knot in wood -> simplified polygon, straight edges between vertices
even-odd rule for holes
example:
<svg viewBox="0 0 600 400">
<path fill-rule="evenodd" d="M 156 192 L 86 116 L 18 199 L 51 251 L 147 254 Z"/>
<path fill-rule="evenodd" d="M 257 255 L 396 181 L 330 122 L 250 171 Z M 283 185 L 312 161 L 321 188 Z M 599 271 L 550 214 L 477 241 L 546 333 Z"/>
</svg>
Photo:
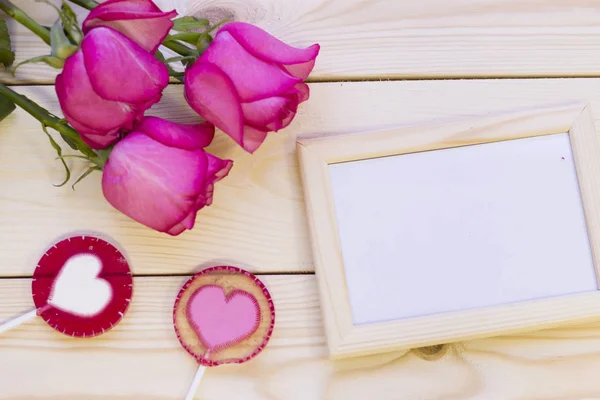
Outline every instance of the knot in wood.
<svg viewBox="0 0 600 400">
<path fill-rule="evenodd" d="M 443 357 L 447 352 L 450 346 L 451 345 L 445 344 L 436 345 L 417 348 L 412 350 L 414 354 L 423 359 L 429 361 L 434 361 L 439 359 Z"/>
</svg>

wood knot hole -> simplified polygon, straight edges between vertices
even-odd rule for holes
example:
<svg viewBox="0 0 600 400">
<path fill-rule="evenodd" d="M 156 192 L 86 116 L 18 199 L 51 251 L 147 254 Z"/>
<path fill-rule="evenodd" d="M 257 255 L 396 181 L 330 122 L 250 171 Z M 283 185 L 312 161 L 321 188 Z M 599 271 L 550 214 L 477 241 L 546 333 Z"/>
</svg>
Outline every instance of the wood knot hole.
<svg viewBox="0 0 600 400">
<path fill-rule="evenodd" d="M 238 20 L 236 14 L 233 10 L 225 8 L 219 7 L 207 7 L 193 13 L 193 16 L 200 18 L 205 18 L 209 20 L 211 24 L 215 24 L 220 22 L 224 20 L 231 22 Z"/>
<path fill-rule="evenodd" d="M 416 355 L 428 361 L 434 361 L 443 357 L 447 352 L 450 346 L 447 344 L 439 344 L 441 345 L 436 345 L 423 347 L 412 350 Z"/>
</svg>

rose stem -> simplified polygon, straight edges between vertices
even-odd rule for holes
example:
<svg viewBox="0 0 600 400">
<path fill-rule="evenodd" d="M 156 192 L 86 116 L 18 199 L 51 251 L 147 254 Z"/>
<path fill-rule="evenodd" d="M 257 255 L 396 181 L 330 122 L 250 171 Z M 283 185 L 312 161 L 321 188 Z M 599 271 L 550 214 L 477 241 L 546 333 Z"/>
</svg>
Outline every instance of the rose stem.
<svg viewBox="0 0 600 400">
<path fill-rule="evenodd" d="M 41 38 L 46 44 L 50 45 L 50 31 L 45 27 L 39 24 L 34 20 L 28 16 L 25 12 L 7 0 L 0 0 L 0 9 L 2 10 L 9 16 L 29 29 L 35 34 Z"/>
<path fill-rule="evenodd" d="M 83 141 L 76 130 L 66 124 L 66 122 L 57 117 L 25 96 L 14 91 L 0 82 L 0 94 L 14 103 L 38 120 L 43 125 L 52 128 L 63 135 L 73 140 L 77 145 L 78 150 L 89 157 L 97 157 L 96 153 Z"/>
<path fill-rule="evenodd" d="M 93 0 L 70 0 L 71 2 L 89 10 L 91 10 L 100 4 Z"/>
<path fill-rule="evenodd" d="M 189 56 L 195 54 L 193 49 L 177 41 L 170 39 L 170 34 L 165 39 L 163 45 L 168 48 L 183 56 Z M 81 7 L 91 10 L 100 4 L 93 0 L 69 0 L 73 3 Z"/>
</svg>

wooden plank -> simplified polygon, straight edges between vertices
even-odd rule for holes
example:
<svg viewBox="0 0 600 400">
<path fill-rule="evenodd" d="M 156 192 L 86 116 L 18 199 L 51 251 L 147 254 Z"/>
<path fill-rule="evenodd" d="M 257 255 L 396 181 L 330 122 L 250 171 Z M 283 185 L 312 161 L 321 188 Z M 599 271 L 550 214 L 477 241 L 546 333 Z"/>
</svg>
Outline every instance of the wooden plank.
<svg viewBox="0 0 600 400">
<path fill-rule="evenodd" d="M 285 0 L 206 0 L 158 0 L 165 8 L 175 6 L 185 14 L 207 16 L 216 21 L 225 18 L 254 23 L 289 43 L 300 46 L 319 42 L 323 47 L 312 77 L 315 80 L 456 77 L 515 77 L 600 76 L 600 27 L 597 22 L 600 15 L 600 4 L 589 0 L 556 0 L 540 2 L 536 0 L 497 0 L 483 2 L 479 0 L 427 0 L 416 2 L 389 0 L 380 1 L 344 0 L 310 0 L 291 3 Z M 46 53 L 47 47 L 22 28 L 11 27 L 16 36 L 18 59 Z M 52 82 L 56 71 L 40 66 L 27 66 L 18 75 L 19 79 L 37 83 Z M 54 15 L 49 7 L 29 0 L 14 0 L 18 5 L 46 24 L 53 22 Z"/>
<path fill-rule="evenodd" d="M 315 280 L 313 276 L 263 276 L 264 281 L 273 295 L 277 309 L 277 323 L 273 338 L 267 349 L 253 361 L 244 365 L 222 366 L 208 371 L 197 395 L 198 399 L 290 400 L 327 399 L 331 400 L 376 398 L 381 400 L 422 399 L 520 400 L 525 399 L 588 399 L 600 397 L 600 381 L 596 378 L 600 367 L 600 324 L 585 325 L 524 335 L 503 337 L 332 362 L 327 359 Z M 187 277 L 167 278 L 136 278 L 135 297 L 129 314 L 115 330 L 94 339 L 71 339 L 53 331 L 38 320 L 0 337 L 1 400 L 21 400 L 39 398 L 50 400 L 115 399 L 177 400 L 183 398 L 195 371 L 196 364 L 179 345 L 171 325 L 171 308 L 176 293 Z M 0 280 L 0 321 L 31 307 L 28 280 Z"/>
<path fill-rule="evenodd" d="M 62 170 L 37 121 L 21 111 L 16 112 L 0 125 L 0 233 L 1 276 L 27 276 L 51 240 L 70 231 L 93 230 L 109 234 L 128 251 L 134 272 L 138 274 L 190 273 L 200 265 L 231 262 L 251 270 L 264 272 L 313 270 L 295 142 L 297 137 L 316 137 L 348 132 L 389 129 L 394 127 L 451 120 L 465 116 L 474 116 L 570 101 L 590 101 L 597 125 L 600 118 L 600 79 L 550 80 L 494 80 L 333 83 L 311 84 L 312 98 L 301 106 L 297 119 L 284 131 L 270 135 L 264 146 L 253 155 L 246 154 L 221 133 L 212 147 L 216 154 L 233 159 L 236 163 L 229 177 L 217 185 L 214 204 L 200 213 L 195 230 L 176 238 L 153 232 L 113 210 L 104 200 L 99 185 L 100 174 L 96 174 L 80 184 L 75 192 L 68 187 L 54 188 L 51 183 L 61 182 Z M 171 86 L 166 91 L 163 102 L 153 109 L 153 113 L 178 121 L 192 121 L 196 118 L 183 99 L 181 86 Z M 17 89 L 43 104 L 53 112 L 60 113 L 52 87 L 23 87 Z"/>
</svg>

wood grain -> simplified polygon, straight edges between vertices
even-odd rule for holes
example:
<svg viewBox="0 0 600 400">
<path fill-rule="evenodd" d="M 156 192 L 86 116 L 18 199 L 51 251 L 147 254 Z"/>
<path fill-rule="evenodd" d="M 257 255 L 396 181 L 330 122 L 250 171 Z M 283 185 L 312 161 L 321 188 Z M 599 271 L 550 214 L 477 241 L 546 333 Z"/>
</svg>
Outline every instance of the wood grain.
<svg viewBox="0 0 600 400">
<path fill-rule="evenodd" d="M 217 185 L 214 204 L 200 213 L 195 230 L 174 238 L 151 231 L 113 210 L 102 197 L 98 173 L 85 180 L 73 192 L 70 187 L 55 188 L 50 184 L 61 182 L 62 170 L 37 121 L 19 110 L 0 125 L 0 253 L 3 259 L 0 274 L 4 276 L 30 276 L 37 259 L 54 238 L 73 231 L 99 231 L 110 236 L 127 250 L 135 274 L 191 273 L 200 265 L 232 263 L 252 271 L 268 272 L 313 270 L 312 260 L 295 144 L 297 137 L 312 138 L 354 132 L 383 130 L 398 127 L 440 122 L 510 110 L 521 111 L 525 108 L 571 101 L 590 101 L 597 125 L 600 119 L 600 79 L 541 79 L 537 80 L 496 80 L 321 83 L 311 85 L 312 99 L 303 104 L 295 121 L 285 131 L 270 134 L 265 144 L 252 156 L 242 152 L 226 135 L 219 134 L 212 149 L 218 155 L 232 158 L 235 163 L 231 175 Z M 197 118 L 184 102 L 181 85 L 167 88 L 164 101 L 151 112 L 176 121 L 193 121 Z M 19 87 L 19 91 L 42 103 L 53 112 L 60 113 L 52 87 Z"/>
<path fill-rule="evenodd" d="M 277 323 L 273 338 L 267 349 L 253 361 L 243 365 L 218 367 L 207 372 L 196 398 L 206 400 L 227 399 L 261 400 L 362 400 L 369 397 L 384 400 L 441 400 L 458 399 L 481 400 L 552 400 L 591 399 L 600 397 L 600 323 L 514 336 L 503 337 L 339 361 L 327 361 L 315 279 L 311 276 L 262 276 L 276 300 Z M 2 400 L 77 400 L 116 399 L 178 400 L 183 398 L 196 368 L 195 362 L 178 344 L 171 323 L 171 309 L 176 293 L 188 277 L 168 278 L 155 277 L 135 279 L 135 297 L 130 311 L 114 331 L 94 339 L 72 339 L 55 332 L 38 320 L 0 337 L 0 376 Z M 0 321 L 32 307 L 28 279 L 0 280 Z"/>
<path fill-rule="evenodd" d="M 552 0 L 541 2 L 537 0 L 458 0 L 450 2 L 439 0 L 413 2 L 390 0 L 371 1 L 359 0 L 309 0 L 298 2 L 283 0 L 163 0 L 158 2 L 165 8 L 176 7 L 182 13 L 206 17 L 214 21 L 225 18 L 257 24 L 288 43 L 298 46 L 304 46 L 317 42 L 321 44 L 322 50 L 311 79 L 316 80 L 457 77 L 568 77 L 600 75 L 600 4 L 590 0 Z M 46 46 L 26 30 L 12 26 L 11 30 L 15 38 L 18 60 L 48 52 Z M 40 83 L 53 82 L 56 71 L 42 66 L 25 66 L 17 77 L 22 80 Z M 54 15 L 48 6 L 28 0 L 14 0 L 18 5 L 46 24 L 52 24 Z"/>
</svg>

